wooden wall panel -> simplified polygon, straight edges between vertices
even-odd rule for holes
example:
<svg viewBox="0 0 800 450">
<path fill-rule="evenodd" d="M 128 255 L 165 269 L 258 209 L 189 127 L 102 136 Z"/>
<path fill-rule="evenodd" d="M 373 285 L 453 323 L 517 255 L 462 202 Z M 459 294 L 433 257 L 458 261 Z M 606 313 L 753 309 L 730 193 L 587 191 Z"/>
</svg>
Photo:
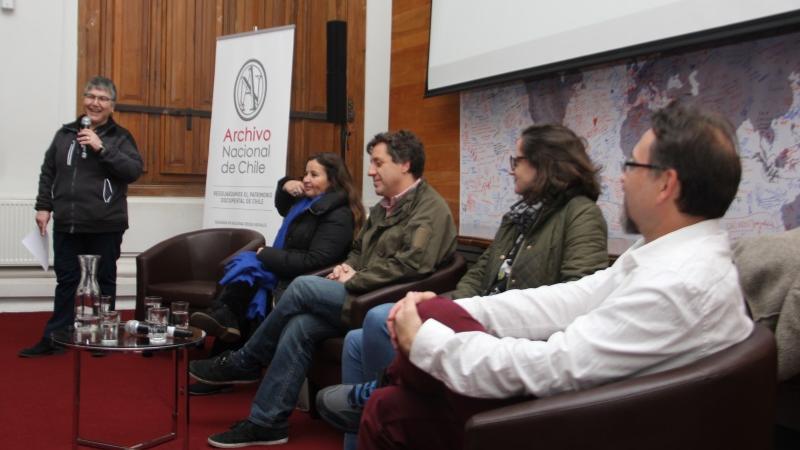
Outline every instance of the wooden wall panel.
<svg viewBox="0 0 800 450">
<path fill-rule="evenodd" d="M 424 176 L 445 199 L 450 207 L 457 224 L 459 217 L 459 131 L 460 103 L 458 94 L 450 94 L 428 98 L 424 97 L 430 22 L 430 0 L 406 0 L 393 2 L 389 125 L 391 130 L 408 129 L 414 132 L 421 138 L 426 150 L 426 167 Z"/>
<path fill-rule="evenodd" d="M 131 194 L 176 195 L 202 195 L 204 189 L 210 119 L 201 115 L 211 110 L 216 39 L 220 36 L 291 24 L 296 26 L 296 36 L 291 107 L 293 111 L 323 115 L 326 110 L 326 21 L 345 19 L 348 23 L 348 97 L 352 100 L 355 120 L 346 126 L 351 133 L 346 160 L 360 187 L 362 137 L 363 121 L 364 62 L 366 6 L 365 0 L 79 0 L 79 90 L 87 77 L 99 73 L 114 79 L 120 90 L 119 107 L 114 117 L 134 133 L 145 161 L 146 173 L 131 189 Z M 315 119 L 294 117 L 290 120 L 288 174 L 301 176 L 307 156 L 320 151 L 340 151 L 340 126 Z M 195 110 L 190 123 L 185 116 L 161 114 L 169 108 L 173 110 Z M 149 107 L 147 112 L 134 112 L 129 109 L 140 106 Z M 79 100 L 77 107 L 80 112 L 83 104 Z"/>
<path fill-rule="evenodd" d="M 100 0 L 85 0 L 79 3 L 79 16 L 83 19 L 79 20 L 78 35 L 78 57 L 82 64 L 78 64 L 77 83 L 76 90 L 78 93 L 76 107 L 78 111 L 82 111 L 82 94 L 86 80 L 94 74 L 100 73 L 101 49 L 102 23 L 101 16 L 102 12 Z"/>
<path fill-rule="evenodd" d="M 113 48 L 111 73 L 114 73 L 114 81 L 118 90 L 117 103 L 124 103 L 142 105 L 147 103 L 149 94 L 147 86 L 149 65 L 150 9 L 152 3 L 148 0 L 117 0 L 113 3 L 114 19 L 114 29 L 112 43 Z"/>
<path fill-rule="evenodd" d="M 366 0 L 349 0 L 341 3 L 346 9 L 346 14 L 336 17 L 345 20 L 348 24 L 348 41 L 347 45 L 348 61 L 347 98 L 353 102 L 354 110 L 353 122 L 348 124 L 348 144 L 345 158 L 350 169 L 356 186 L 362 187 L 362 174 L 363 156 L 365 149 L 364 131 L 365 73 L 366 29 Z M 342 14 L 341 7 L 335 14 Z"/>
<path fill-rule="evenodd" d="M 169 108 L 182 109 L 190 108 L 193 104 L 193 97 L 195 89 L 194 68 L 194 31 L 195 19 L 194 0 L 168 0 L 163 6 L 165 21 L 169 26 L 163 28 L 164 45 L 160 47 L 164 50 L 164 96 L 161 105 Z M 196 132 L 188 127 L 186 116 L 161 116 L 164 129 L 164 144 L 159 150 L 161 172 L 165 174 L 193 174 L 192 154 L 195 150 L 194 139 Z"/>
<path fill-rule="evenodd" d="M 212 105 L 216 44 L 217 37 L 222 35 L 223 29 L 223 0 L 201 0 L 196 2 L 196 20 L 194 32 L 195 86 L 192 108 L 200 110 L 210 110 Z"/>
<path fill-rule="evenodd" d="M 148 68 L 150 63 L 150 18 L 151 0 L 135 0 L 131 1 L 116 0 L 101 6 L 104 23 L 113 25 L 104 27 L 102 35 L 102 52 L 103 56 L 99 70 L 95 73 L 112 78 L 117 88 L 117 103 L 140 105 L 145 105 L 149 102 L 150 92 Z M 144 160 L 146 172 L 151 173 L 152 161 L 144 149 L 150 148 L 150 122 L 146 114 L 116 111 L 114 115 L 115 120 L 128 129 L 136 139 Z"/>
</svg>

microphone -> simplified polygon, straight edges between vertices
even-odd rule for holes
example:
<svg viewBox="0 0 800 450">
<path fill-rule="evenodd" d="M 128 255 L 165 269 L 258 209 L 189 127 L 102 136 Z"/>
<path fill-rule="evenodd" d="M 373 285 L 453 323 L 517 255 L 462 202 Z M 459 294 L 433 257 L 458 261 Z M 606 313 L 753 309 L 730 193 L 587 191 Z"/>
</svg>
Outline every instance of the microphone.
<svg viewBox="0 0 800 450">
<path fill-rule="evenodd" d="M 91 123 L 91 119 L 88 116 L 84 115 L 81 119 L 80 123 L 81 125 L 81 129 L 85 129 L 90 127 Z M 86 145 L 82 143 L 81 147 L 82 151 L 81 156 L 82 160 L 87 158 Z"/>
<path fill-rule="evenodd" d="M 147 323 L 135 320 L 128 320 L 125 325 L 125 331 L 130 334 L 145 335 L 149 333 L 149 327 Z M 167 326 L 167 335 L 174 337 L 189 337 L 193 336 L 192 331 L 174 327 L 175 326 Z"/>
</svg>

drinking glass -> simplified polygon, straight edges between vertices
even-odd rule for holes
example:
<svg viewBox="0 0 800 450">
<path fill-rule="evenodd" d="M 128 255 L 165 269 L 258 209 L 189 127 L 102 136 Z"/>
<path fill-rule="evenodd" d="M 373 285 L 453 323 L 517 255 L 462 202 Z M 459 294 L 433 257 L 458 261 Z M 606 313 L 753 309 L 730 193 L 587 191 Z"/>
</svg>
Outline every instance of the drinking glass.
<svg viewBox="0 0 800 450">
<path fill-rule="evenodd" d="M 147 320 L 149 316 L 149 312 L 150 308 L 155 307 L 160 307 L 162 303 L 162 297 L 158 296 L 145 296 L 144 300 L 144 304 L 145 318 Z"/>
<path fill-rule="evenodd" d="M 168 320 L 169 318 L 169 308 L 165 307 L 153 307 L 149 309 L 148 322 L 148 328 L 149 326 L 148 336 L 151 343 L 162 343 L 166 342 Z"/>
<path fill-rule="evenodd" d="M 170 306 L 171 306 L 172 316 L 173 325 L 177 328 L 188 329 L 189 325 L 189 303 L 184 301 L 173 301 Z"/>
<path fill-rule="evenodd" d="M 103 312 L 107 312 L 111 310 L 110 309 L 112 297 L 108 295 L 101 295 L 99 299 L 99 308 L 98 315 L 102 315 Z"/>
<path fill-rule="evenodd" d="M 120 320 L 118 311 L 107 311 L 105 312 L 101 312 L 100 319 L 100 329 L 101 345 L 116 345 L 118 341 L 118 336 Z"/>
</svg>

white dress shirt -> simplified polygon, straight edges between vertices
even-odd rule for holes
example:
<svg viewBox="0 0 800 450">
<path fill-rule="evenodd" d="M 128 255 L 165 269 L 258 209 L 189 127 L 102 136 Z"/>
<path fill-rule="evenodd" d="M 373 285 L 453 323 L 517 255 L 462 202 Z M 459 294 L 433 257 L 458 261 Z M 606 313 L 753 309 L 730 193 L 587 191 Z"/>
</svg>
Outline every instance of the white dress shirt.
<svg viewBox="0 0 800 450">
<path fill-rule="evenodd" d="M 474 332 L 457 333 L 434 319 L 425 321 L 411 346 L 410 361 L 440 380 L 457 393 L 480 398 L 505 398 L 527 395 L 543 397 L 566 391 L 580 390 L 616 380 L 682 366 L 742 341 L 752 332 L 753 324 L 747 315 L 727 235 L 717 220 L 708 220 L 675 231 L 646 244 L 641 239 L 620 257 L 612 267 L 572 282 L 524 290 L 513 290 L 488 297 L 473 297 L 456 301 L 487 329 L 488 333 Z"/>
</svg>

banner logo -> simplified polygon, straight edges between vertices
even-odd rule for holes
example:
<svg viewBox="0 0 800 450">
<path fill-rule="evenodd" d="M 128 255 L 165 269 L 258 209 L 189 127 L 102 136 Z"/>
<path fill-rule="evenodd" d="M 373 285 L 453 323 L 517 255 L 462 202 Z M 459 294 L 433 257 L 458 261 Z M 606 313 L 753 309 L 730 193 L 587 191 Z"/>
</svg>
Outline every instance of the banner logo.
<svg viewBox="0 0 800 450">
<path fill-rule="evenodd" d="M 234 106 L 240 118 L 246 121 L 252 120 L 258 115 L 265 102 L 267 87 L 266 71 L 260 62 L 255 59 L 250 59 L 243 64 L 236 78 L 234 89 Z"/>
</svg>

